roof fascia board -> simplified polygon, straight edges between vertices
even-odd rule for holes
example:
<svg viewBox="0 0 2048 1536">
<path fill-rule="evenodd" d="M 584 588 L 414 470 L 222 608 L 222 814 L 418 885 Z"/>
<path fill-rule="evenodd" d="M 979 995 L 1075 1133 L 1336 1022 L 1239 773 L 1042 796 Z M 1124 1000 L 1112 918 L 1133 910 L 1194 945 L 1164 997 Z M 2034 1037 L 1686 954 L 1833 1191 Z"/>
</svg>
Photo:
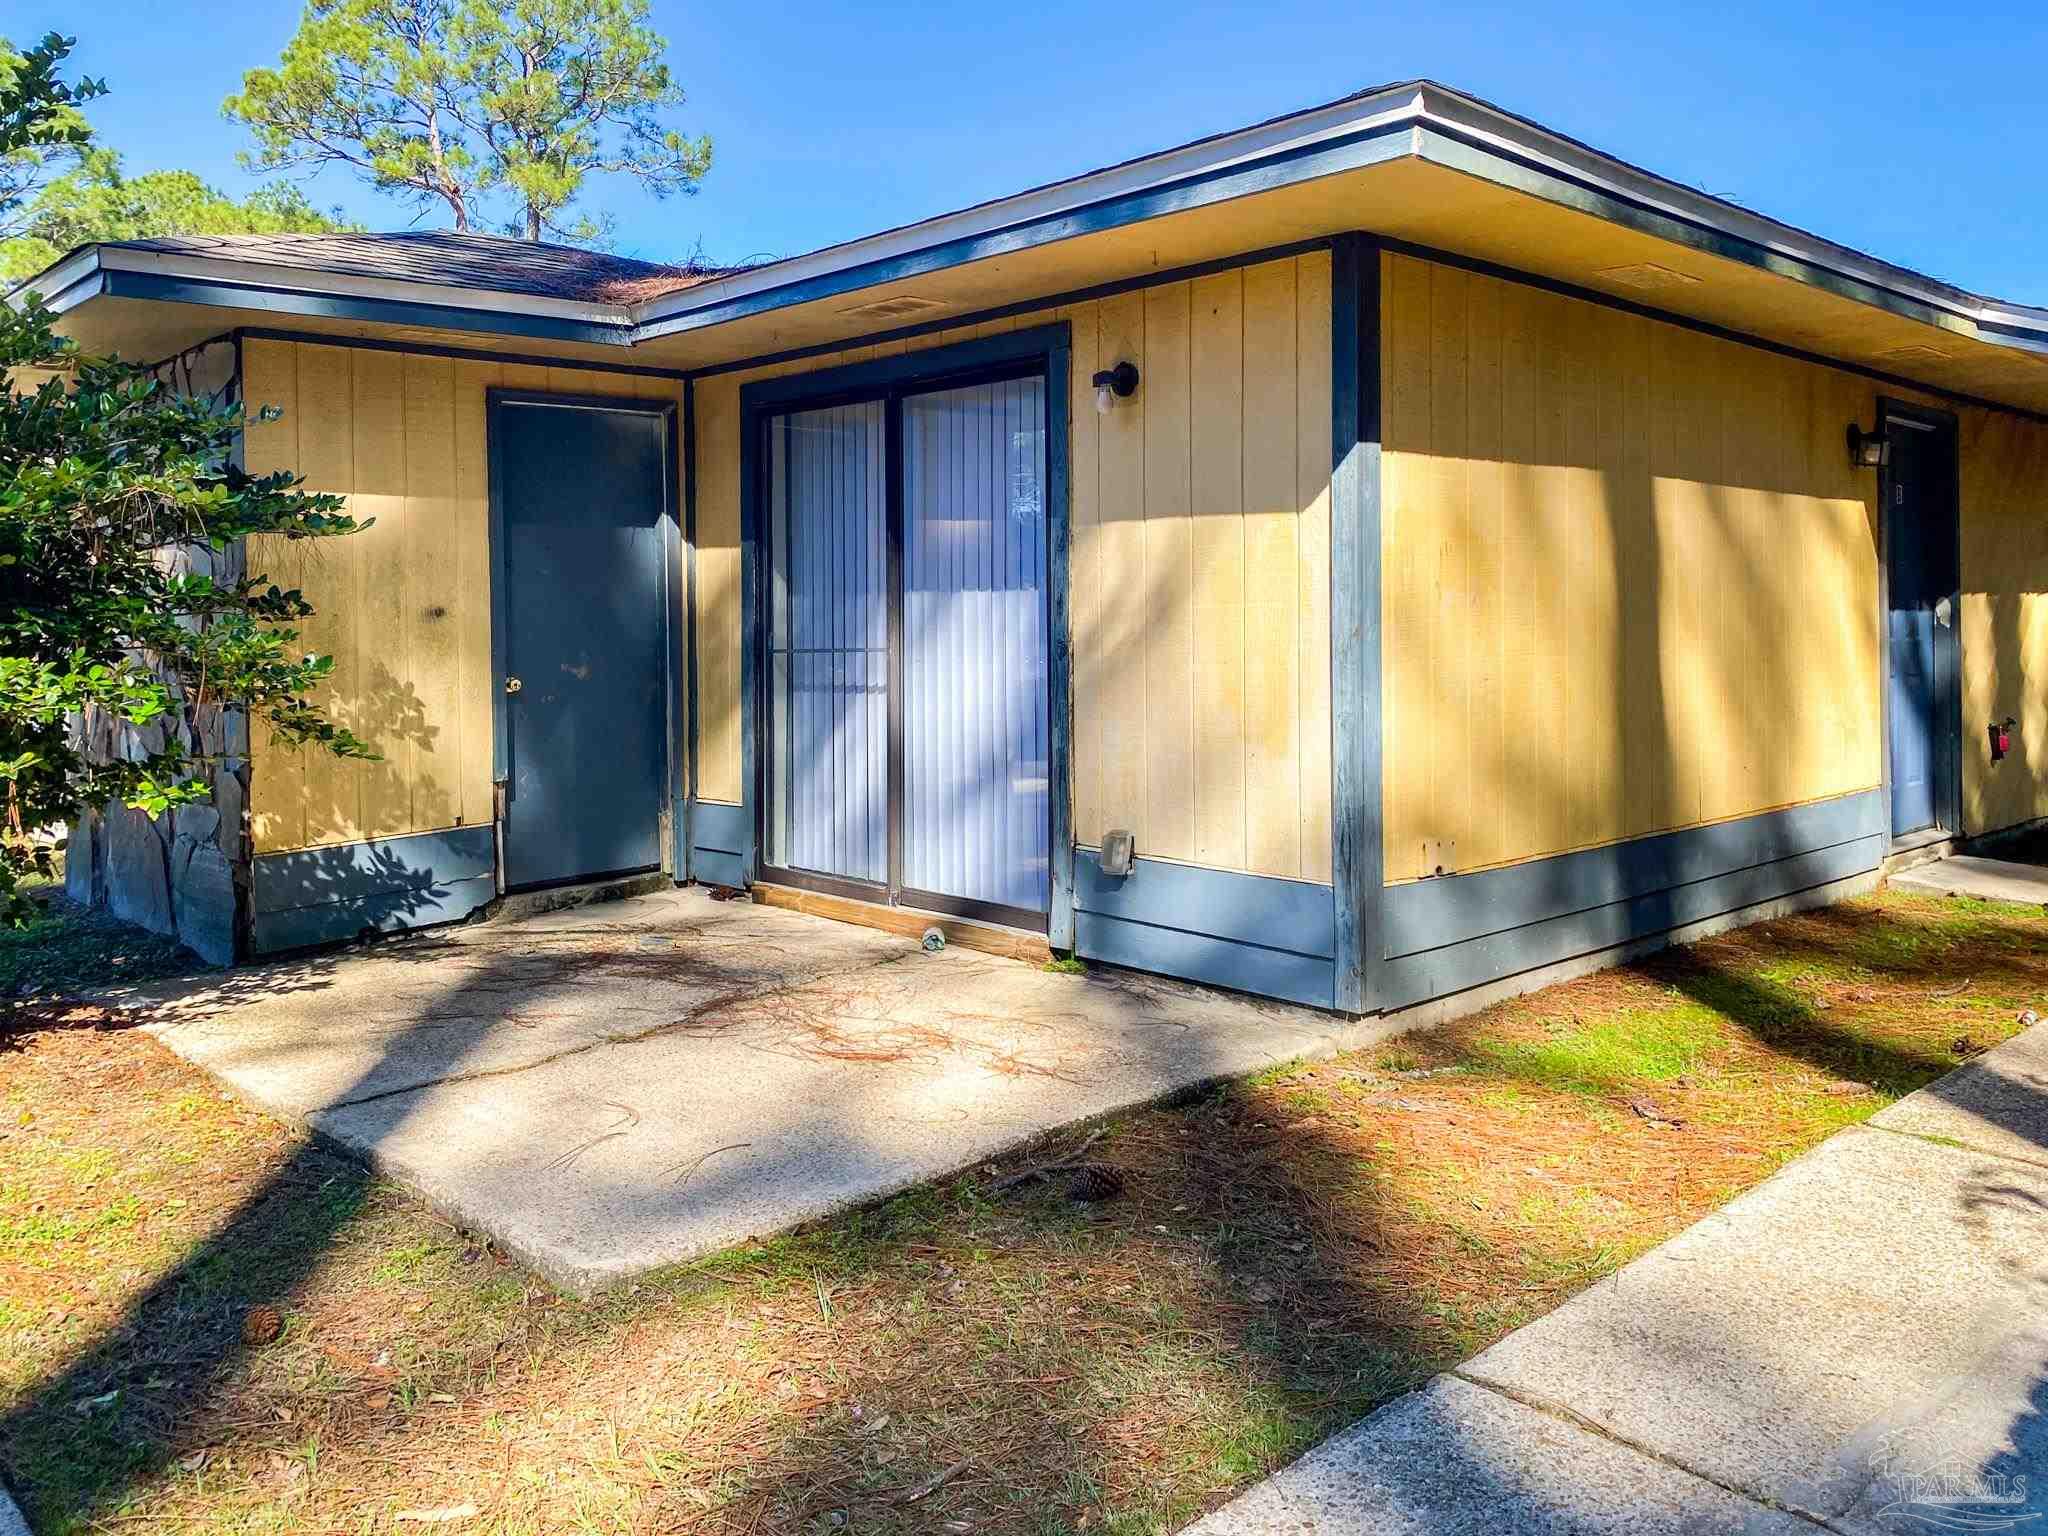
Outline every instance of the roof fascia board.
<svg viewBox="0 0 2048 1536">
<path fill-rule="evenodd" d="M 632 342 L 629 328 L 616 325 L 596 325 L 510 309 L 490 310 L 390 300 L 339 293 L 300 291 L 271 284 L 251 286 L 164 274 L 119 270 L 100 273 L 101 291 L 110 296 L 287 315 L 466 331 L 481 334 L 615 346 L 625 350 Z"/>
<path fill-rule="evenodd" d="M 624 307 L 117 247 L 88 248 L 50 270 L 42 287 L 69 308 L 99 293 L 625 347 L 1205 206 L 1410 155 L 1703 252 L 1737 261 L 1961 336 L 2048 355 L 2048 310 L 1981 298 L 1709 197 L 1447 88 L 1423 82 L 1398 85 L 1006 198 Z"/>
<path fill-rule="evenodd" d="M 2048 347 L 2048 311 L 1993 301 L 1888 264 L 1639 169 L 1504 112 L 1431 84 L 1421 88 L 1424 118 L 1420 152 L 1428 159 L 1712 254 L 1724 256 L 1959 334 Z"/>
<path fill-rule="evenodd" d="M 637 309 L 641 337 L 659 336 L 833 292 L 844 291 L 1084 233 L 1353 167 L 1339 151 L 1352 144 L 1383 140 L 1416 120 L 1423 100 L 1417 86 L 1404 84 L 1361 100 L 1347 100 L 960 211 L 693 286 L 683 293 L 647 299 Z M 1173 189 L 1216 186 L 1215 194 L 1099 223 L 1101 216 Z M 1257 171 L 1288 165 L 1293 173 L 1260 181 Z M 1355 161 L 1367 165 L 1391 156 L 1374 153 Z M 973 253 L 933 261 L 940 251 Z M 774 294 L 771 305 L 743 303 Z"/>
<path fill-rule="evenodd" d="M 104 270 L 135 272 L 244 287 L 288 287 L 297 292 L 541 316 L 622 329 L 630 328 L 632 317 L 625 308 L 494 289 L 482 289 L 405 279 L 383 278 L 242 261 L 233 258 L 135 250 L 116 246 L 101 246 L 101 264 Z"/>
<path fill-rule="evenodd" d="M 781 287 L 760 290 L 637 327 L 635 343 L 712 326 L 770 310 L 846 294 L 925 273 L 1135 223 L 1291 184 L 1412 155 L 1417 149 L 1412 128 L 1399 122 L 1375 126 L 1345 139 L 1308 145 L 1267 160 L 1235 165 L 1179 182 L 1125 194 L 1090 206 L 1064 211 L 1029 225 L 966 235 L 945 243 Z"/>
<path fill-rule="evenodd" d="M 32 283 L 21 283 L 6 296 L 10 307 L 20 308 L 31 292 L 39 294 L 48 308 L 60 315 L 102 292 L 100 247 L 87 247 L 49 268 Z"/>
</svg>

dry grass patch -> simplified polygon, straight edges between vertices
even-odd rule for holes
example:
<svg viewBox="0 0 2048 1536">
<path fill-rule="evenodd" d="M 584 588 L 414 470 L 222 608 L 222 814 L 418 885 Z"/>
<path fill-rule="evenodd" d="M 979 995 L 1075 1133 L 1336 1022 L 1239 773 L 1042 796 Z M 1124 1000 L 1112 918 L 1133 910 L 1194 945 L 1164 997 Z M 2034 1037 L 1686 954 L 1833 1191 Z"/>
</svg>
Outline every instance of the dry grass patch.
<svg viewBox="0 0 2048 1536">
<path fill-rule="evenodd" d="M 1194 1103 L 1122 1116 L 1086 1152 L 1121 1178 L 1120 1197 L 1076 1205 L 1059 1177 L 997 1191 L 1028 1159 L 982 1169 L 790 1238 L 733 1251 L 589 1302 L 562 1297 L 386 1185 L 242 1107 L 120 1020 L 82 1009 L 17 1010 L 0 1053 L 0 1467 L 42 1531 L 1159 1531 L 1173 1528 L 1373 1406 L 1556 1304 L 1838 1129 L 2005 1037 L 2048 990 L 2048 918 L 2027 909 L 1889 896 L 1758 928 L 1533 996 L 1368 1053 L 1275 1072 Z"/>
</svg>

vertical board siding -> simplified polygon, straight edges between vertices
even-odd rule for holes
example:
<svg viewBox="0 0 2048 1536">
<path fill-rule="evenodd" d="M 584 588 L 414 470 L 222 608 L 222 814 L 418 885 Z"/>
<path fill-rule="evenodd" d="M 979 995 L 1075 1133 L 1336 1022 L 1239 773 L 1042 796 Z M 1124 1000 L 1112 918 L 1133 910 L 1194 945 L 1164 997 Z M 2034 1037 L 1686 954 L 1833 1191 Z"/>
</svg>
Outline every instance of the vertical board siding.
<svg viewBox="0 0 2048 1536">
<path fill-rule="evenodd" d="M 1456 843 L 1444 862 L 1461 871 L 1494 867 L 1868 789 L 1881 781 L 1874 477 L 1851 470 L 1840 440 L 1846 421 L 1871 418 L 1871 388 L 1834 371 L 1488 276 L 1390 254 L 1383 265 L 1385 878 L 1392 882 L 1426 875 L 1425 846 Z"/>
<path fill-rule="evenodd" d="M 1002 330 L 1065 318 L 1072 328 L 1069 476 L 1074 693 L 1072 789 L 1076 843 L 1094 846 L 1108 827 L 1132 828 L 1140 855 L 1323 883 L 1331 872 L 1329 607 L 1330 256 L 1316 252 L 991 323 Z M 748 381 L 854 361 L 851 353 L 702 379 L 697 385 L 699 795 L 714 802 L 741 802 L 739 390 Z M 1091 373 L 1126 359 L 1141 369 L 1140 390 L 1105 416 L 1095 411 Z M 958 342 L 987 327 L 967 327 L 879 345 L 878 355 Z"/>
<path fill-rule="evenodd" d="M 1961 544 L 1962 778 L 1964 831 L 1978 835 L 2048 816 L 2048 424 L 1971 409 L 1960 414 L 1959 443 L 1961 477 Z M 2009 718 L 2015 719 L 2011 754 L 1993 764 L 1987 727 Z"/>
<path fill-rule="evenodd" d="M 377 686 L 363 687 L 356 669 L 355 637 L 361 599 L 359 537 L 377 537 L 370 529 L 362 535 L 301 543 L 300 586 L 315 610 L 303 627 L 307 650 L 335 658 L 336 672 L 314 698 L 342 724 L 356 728 L 366 713 L 349 690 L 359 687 L 366 696 Z M 354 421 L 356 405 L 352 349 L 305 345 L 299 349 L 300 415 L 298 468 L 309 490 L 346 496 L 348 514 L 360 519 L 370 515 L 369 506 L 355 497 Z M 303 824 L 295 844 L 257 845 L 257 851 L 355 841 L 362 837 L 360 784 L 364 765 L 301 748 L 295 753 L 303 772 Z M 259 776 L 263 770 L 260 759 L 251 770 Z"/>
<path fill-rule="evenodd" d="M 252 475 L 300 470 L 299 437 L 298 348 L 286 342 L 252 339 L 243 344 L 242 361 L 246 423 L 243 436 L 243 463 Z M 248 815 L 256 848 L 292 848 L 303 846 L 305 829 L 303 754 L 276 749 L 262 725 L 253 723 L 250 733 L 251 770 Z M 273 535 L 251 537 L 246 552 L 248 577 L 289 590 L 300 585 L 304 544 Z"/>
<path fill-rule="evenodd" d="M 251 540 L 250 572 L 304 592 L 316 611 L 301 632 L 304 649 L 335 657 L 336 668 L 320 702 L 380 753 L 379 763 L 346 762 L 318 751 L 277 747 L 260 725 L 252 730 L 251 816 L 256 852 L 268 853 L 489 823 L 493 808 L 486 391 L 496 387 L 681 400 L 679 381 L 253 338 L 244 343 L 245 461 L 253 473 L 295 470 L 312 490 L 344 495 L 351 515 L 375 522 L 354 536 L 322 541 Z M 264 405 L 280 407 L 276 422 L 259 419 Z"/>
<path fill-rule="evenodd" d="M 1196 711 L 1194 776 L 1195 864 L 1242 871 L 1247 857 L 1245 802 L 1245 533 L 1243 519 L 1244 344 L 1242 271 L 1232 270 L 1191 282 L 1190 435 L 1194 578 L 1193 687 L 1202 706 Z M 1077 824 L 1102 826 L 1077 814 Z"/>
<path fill-rule="evenodd" d="M 361 836 L 384 837 L 411 830 L 407 776 L 412 756 L 429 728 L 420 704 L 404 609 L 406 536 L 411 520 L 406 485 L 405 357 L 389 352 L 354 349 L 348 353 L 355 367 L 350 510 L 367 525 L 360 533 L 331 547 L 354 563 L 358 597 L 346 624 L 347 650 L 337 649 L 336 707 L 359 736 L 376 746 L 381 760 L 353 766 Z"/>
</svg>

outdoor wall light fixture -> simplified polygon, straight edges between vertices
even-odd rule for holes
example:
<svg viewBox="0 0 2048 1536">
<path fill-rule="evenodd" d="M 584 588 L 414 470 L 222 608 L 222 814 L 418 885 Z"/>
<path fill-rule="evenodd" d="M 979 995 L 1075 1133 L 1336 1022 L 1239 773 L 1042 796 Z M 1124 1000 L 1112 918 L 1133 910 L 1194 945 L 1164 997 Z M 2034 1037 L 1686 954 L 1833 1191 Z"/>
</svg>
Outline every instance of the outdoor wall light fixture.
<svg viewBox="0 0 2048 1536">
<path fill-rule="evenodd" d="M 1128 398 L 1135 393 L 1140 377 L 1138 368 L 1130 361 L 1121 361 L 1114 368 L 1097 372 L 1092 376 L 1097 412 L 1106 415 L 1114 408 L 1117 398 Z"/>
<path fill-rule="evenodd" d="M 1852 466 L 1860 468 L 1881 468 L 1889 465 L 1890 441 L 1879 431 L 1866 432 L 1857 424 L 1852 422 L 1847 429 L 1848 452 Z"/>
</svg>

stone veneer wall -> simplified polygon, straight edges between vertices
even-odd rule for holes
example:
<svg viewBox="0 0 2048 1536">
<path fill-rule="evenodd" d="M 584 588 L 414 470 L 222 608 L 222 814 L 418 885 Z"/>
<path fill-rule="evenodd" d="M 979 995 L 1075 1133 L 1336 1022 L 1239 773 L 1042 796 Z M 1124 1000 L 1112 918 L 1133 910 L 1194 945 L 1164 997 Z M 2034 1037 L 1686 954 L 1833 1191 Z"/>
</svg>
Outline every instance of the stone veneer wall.
<svg viewBox="0 0 2048 1536">
<path fill-rule="evenodd" d="M 181 724 L 141 730 L 89 714 L 74 725 L 91 754 L 100 758 L 141 757 L 163 744 L 163 730 L 174 729 L 215 760 L 212 803 L 185 807 L 154 818 L 116 803 L 85 811 L 71 827 L 66 854 L 66 892 L 74 901 L 104 908 L 153 932 L 174 936 L 209 963 L 227 965 L 237 959 L 241 886 L 249 863 L 246 818 L 248 766 L 245 722 L 237 715 L 215 713 L 205 728 L 206 739 L 194 744 Z M 225 338 L 204 344 L 163 365 L 163 377 L 180 391 L 233 402 L 239 395 L 236 344 Z M 244 555 L 238 546 L 218 553 L 204 549 L 180 551 L 179 563 L 225 582 L 239 576 Z"/>
</svg>

